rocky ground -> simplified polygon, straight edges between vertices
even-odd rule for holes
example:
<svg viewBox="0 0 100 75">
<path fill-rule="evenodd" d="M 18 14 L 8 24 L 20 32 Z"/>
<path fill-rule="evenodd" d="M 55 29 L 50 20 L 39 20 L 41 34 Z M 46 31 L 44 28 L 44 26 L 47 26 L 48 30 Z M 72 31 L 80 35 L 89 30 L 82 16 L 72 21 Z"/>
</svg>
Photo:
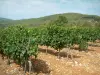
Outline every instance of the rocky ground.
<svg viewBox="0 0 100 75">
<path fill-rule="evenodd" d="M 30 74 L 33 75 L 100 75 L 100 47 L 93 47 L 89 46 L 89 52 L 83 52 L 85 51 L 80 52 L 77 50 L 71 50 L 72 56 L 73 54 L 73 59 L 70 58 L 70 54 L 69 56 L 69 60 L 66 56 L 67 56 L 67 50 L 69 49 L 65 48 L 63 49 L 60 54 L 61 56 L 61 57 L 59 60 L 57 57 L 57 51 L 51 48 L 48 49 L 48 54 L 45 53 L 46 46 L 45 48 L 45 46 L 40 46 L 41 50 L 40 48 L 39 54 L 37 59 L 38 59 L 35 67 L 37 67 L 34 69 L 38 70 L 38 73 L 35 73 L 37 72 Z M 7 63 L 7 59 L 3 60 L 2 59 L 0 55 L 0 75 L 24 75 L 24 73 L 20 67 L 14 63 L 13 62 L 10 66 L 5 63 Z M 28 73 L 25 75 L 29 75 Z M 47 71 L 49 72 L 46 72 Z"/>
</svg>

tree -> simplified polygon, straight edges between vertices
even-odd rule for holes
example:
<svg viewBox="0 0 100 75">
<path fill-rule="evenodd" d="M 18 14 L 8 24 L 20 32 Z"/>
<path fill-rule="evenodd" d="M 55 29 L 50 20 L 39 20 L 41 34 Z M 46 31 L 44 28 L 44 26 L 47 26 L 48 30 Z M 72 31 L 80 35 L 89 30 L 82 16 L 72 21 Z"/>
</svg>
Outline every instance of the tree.
<svg viewBox="0 0 100 75">
<path fill-rule="evenodd" d="M 66 17 L 64 16 L 60 16 L 56 19 L 58 20 L 53 21 L 51 24 L 59 26 L 62 26 L 68 23 L 68 21 Z"/>
</svg>

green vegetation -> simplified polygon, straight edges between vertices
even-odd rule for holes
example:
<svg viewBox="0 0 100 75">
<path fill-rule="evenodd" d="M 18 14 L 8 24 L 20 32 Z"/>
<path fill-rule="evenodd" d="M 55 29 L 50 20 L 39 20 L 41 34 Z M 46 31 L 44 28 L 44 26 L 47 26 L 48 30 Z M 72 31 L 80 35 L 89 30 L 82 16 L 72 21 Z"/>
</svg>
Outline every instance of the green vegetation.
<svg viewBox="0 0 100 75">
<path fill-rule="evenodd" d="M 2 50 L 2 53 L 7 56 L 8 60 L 9 64 L 10 63 L 10 59 L 11 59 L 15 60 L 13 61 L 21 65 L 27 62 L 28 60 L 29 62 L 29 57 L 33 55 L 33 57 L 34 55 L 36 59 L 38 51 L 38 46 L 36 42 L 35 41 L 37 40 L 30 35 L 30 31 L 27 29 L 21 26 L 13 26 L 15 27 L 12 26 L 10 27 L 4 28 L 0 33 L 0 47 L 1 49 L 0 50 Z"/>
<path fill-rule="evenodd" d="M 48 47 L 48 46 L 52 47 L 58 51 L 60 52 L 61 49 L 65 47 L 71 47 L 75 44 L 78 44 L 80 48 L 80 50 L 87 50 L 88 45 L 87 42 L 93 41 L 93 42 L 98 39 L 100 39 L 100 28 L 95 27 L 91 28 L 87 27 L 86 28 L 80 27 L 69 27 L 65 28 L 64 26 L 50 25 L 49 25 L 45 27 L 41 27 L 41 30 L 39 27 L 33 28 L 26 28 L 22 26 L 15 26 L 7 27 L 1 30 L 0 33 L 0 47 L 1 52 L 3 52 L 8 58 L 12 59 L 16 62 L 20 64 L 24 62 L 26 61 L 24 60 L 28 60 L 29 57 L 33 55 L 34 55 L 36 59 L 37 55 L 38 44 L 39 45 L 43 45 Z"/>
<path fill-rule="evenodd" d="M 58 20 L 51 21 L 51 25 L 55 25 L 60 26 L 66 25 L 68 22 L 67 18 L 64 16 L 60 16 L 56 19 Z"/>
<path fill-rule="evenodd" d="M 58 57 L 61 50 L 66 47 L 69 48 L 73 47 L 75 43 L 76 44 L 79 45 L 79 50 L 82 51 L 87 51 L 88 46 L 88 42 L 93 42 L 98 39 L 100 40 L 100 28 L 98 26 L 100 25 L 99 21 L 99 17 L 97 16 L 86 15 L 78 14 L 69 13 L 67 14 L 60 14 L 60 16 L 56 15 L 49 16 L 40 18 L 41 19 L 34 19 L 34 22 L 31 18 L 31 20 L 24 20 L 14 21 L 10 20 L 9 22 L 13 24 L 18 24 L 20 25 L 13 26 L 9 26 L 2 28 L 0 28 L 0 52 L 2 55 L 6 55 L 8 58 L 8 63 L 10 63 L 10 59 L 15 60 L 13 61 L 21 65 L 24 64 L 26 67 L 26 62 L 30 61 L 30 57 L 33 56 L 36 60 L 38 53 L 38 45 L 40 45 L 47 46 L 46 53 L 47 53 L 48 46 L 49 47 L 51 47 L 58 51 Z M 32 23 L 36 22 L 41 24 L 45 23 L 43 22 L 46 21 L 46 26 L 45 24 L 40 26 L 32 27 L 28 26 Z M 71 16 L 67 16 L 67 18 L 66 19 L 66 15 L 69 15 Z M 23 27 L 23 25 L 25 22 L 26 24 Z M 55 17 L 53 16 L 58 16 L 58 18 Z M 6 20 L 5 24 L 7 22 Z M 91 27 L 88 26 L 92 25 L 91 26 Z M 91 24 L 90 22 L 91 19 Z M 48 23 L 47 21 L 48 19 Z M 93 20 L 93 24 L 92 22 Z M 94 26 L 95 25 L 97 26 Z"/>
<path fill-rule="evenodd" d="M 100 17 L 95 15 L 90 15 L 75 13 L 66 13 L 62 14 L 57 14 L 43 17 L 37 18 L 26 19 L 18 20 L 12 20 L 6 19 L 2 18 L 4 19 L 0 18 L 0 26 L 16 25 L 27 25 L 32 27 L 33 26 L 37 26 L 47 24 L 51 22 L 51 21 L 55 21 L 60 17 L 58 16 L 63 16 L 67 18 L 68 23 L 64 24 L 67 26 L 72 26 L 76 25 L 81 26 L 100 26 Z M 64 19 L 63 21 L 65 21 Z"/>
<path fill-rule="evenodd" d="M 36 30 L 32 29 L 34 32 L 32 34 L 36 35 L 34 37 L 38 39 L 38 43 L 39 45 L 43 45 L 48 47 L 48 46 L 52 47 L 58 51 L 60 52 L 61 49 L 65 47 L 71 48 L 74 44 L 80 45 L 79 46 L 79 50 L 82 50 L 87 51 L 88 45 L 89 44 L 86 42 L 91 42 L 89 41 L 93 42 L 97 39 L 100 39 L 100 28 L 96 27 L 91 27 L 93 28 L 87 27 L 76 27 L 78 26 L 73 27 L 69 27 L 54 25 L 46 25 L 48 26 L 38 27 L 34 29 Z"/>
</svg>

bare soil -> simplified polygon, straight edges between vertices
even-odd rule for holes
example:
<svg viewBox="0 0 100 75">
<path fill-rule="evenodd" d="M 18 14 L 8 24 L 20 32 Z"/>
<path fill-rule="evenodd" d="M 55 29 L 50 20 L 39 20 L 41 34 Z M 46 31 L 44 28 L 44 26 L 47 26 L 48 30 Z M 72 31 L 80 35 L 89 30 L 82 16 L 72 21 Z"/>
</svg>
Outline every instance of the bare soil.
<svg viewBox="0 0 100 75">
<path fill-rule="evenodd" d="M 40 50 L 38 56 L 37 64 L 36 68 L 37 66 L 39 70 L 38 74 L 36 73 L 30 75 L 37 75 L 35 74 L 40 75 L 100 75 L 100 47 L 94 47 L 90 46 L 88 47 L 89 51 L 87 52 L 75 50 L 73 50 L 75 49 L 71 50 L 72 56 L 73 54 L 73 59 L 70 58 L 71 56 L 69 55 L 69 59 L 67 59 L 67 50 L 69 49 L 65 48 L 63 50 L 62 49 L 60 54 L 61 58 L 59 60 L 57 57 L 57 53 L 59 53 L 55 50 L 51 48 L 48 49 L 48 54 L 45 53 L 45 51 L 46 47 L 44 46 L 39 46 L 40 49 L 38 50 Z M 7 63 L 7 59 L 3 60 L 2 59 L 0 54 L 0 75 L 24 75 L 22 69 L 18 66 L 20 65 L 17 65 L 14 63 L 13 62 L 10 66 L 5 63 Z M 50 73 L 43 72 L 47 70 L 48 72 L 47 67 L 49 68 L 50 72 Z M 28 73 L 25 75 L 29 75 Z M 41 62 L 41 63 L 38 62 L 42 61 Z M 43 66 L 44 65 L 46 66 Z M 45 67 L 47 68 L 44 68 Z"/>
</svg>

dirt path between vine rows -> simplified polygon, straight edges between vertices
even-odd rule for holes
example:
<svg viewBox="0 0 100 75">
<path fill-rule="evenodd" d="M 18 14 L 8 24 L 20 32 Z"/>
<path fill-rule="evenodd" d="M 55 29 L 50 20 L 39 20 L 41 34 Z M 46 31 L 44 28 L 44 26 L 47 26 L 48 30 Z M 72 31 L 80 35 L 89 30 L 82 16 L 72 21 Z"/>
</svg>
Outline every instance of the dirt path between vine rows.
<svg viewBox="0 0 100 75">
<path fill-rule="evenodd" d="M 52 51 L 50 51 L 50 55 L 48 52 L 47 56 L 44 51 L 44 53 L 42 52 L 40 53 L 38 58 L 43 60 L 47 62 L 51 68 L 52 69 L 51 74 L 52 75 L 100 75 L 100 47 L 90 47 L 89 45 L 89 51 L 88 53 L 84 52 L 80 52 L 76 50 L 73 50 L 72 53 L 73 54 L 75 55 L 73 60 L 69 59 L 68 61 L 66 57 L 62 57 L 61 59 L 58 59 L 57 56 L 52 55 L 55 53 L 55 51 L 50 48 Z M 65 55 L 64 52 L 65 54 L 67 49 L 66 48 L 62 50 L 63 55 Z M 44 49 L 47 47 L 42 47 L 42 49 Z M 51 52 L 53 51 L 54 53 Z"/>
<path fill-rule="evenodd" d="M 68 60 L 66 57 L 66 52 L 67 48 L 64 48 L 61 52 L 61 57 L 62 55 L 61 59 L 58 59 L 56 55 L 57 55 L 57 51 L 51 48 L 49 48 L 48 53 L 47 55 L 45 52 L 46 47 L 44 46 L 39 47 L 41 48 L 38 55 L 38 59 L 45 61 L 48 65 L 51 70 L 50 74 L 40 73 L 37 75 L 100 75 L 100 47 L 93 47 L 89 46 L 89 52 L 85 53 L 87 52 L 80 52 L 76 50 L 73 50 L 71 51 L 74 56 L 73 60 L 69 58 Z M 15 64 L 14 63 L 9 66 L 6 64 L 7 62 L 6 58 L 5 60 L 2 60 L 1 55 L 0 56 L 0 75 L 24 75 L 23 72 L 24 71 L 18 71 L 20 70 L 14 68 L 18 67 L 17 68 L 19 67 Z M 30 74 L 33 75 L 35 74 Z"/>
<path fill-rule="evenodd" d="M 9 67 L 7 66 L 6 66 L 5 61 L 2 60 L 1 55 L 0 56 L 0 75 L 6 75 L 5 71 L 6 67 Z"/>
</svg>

